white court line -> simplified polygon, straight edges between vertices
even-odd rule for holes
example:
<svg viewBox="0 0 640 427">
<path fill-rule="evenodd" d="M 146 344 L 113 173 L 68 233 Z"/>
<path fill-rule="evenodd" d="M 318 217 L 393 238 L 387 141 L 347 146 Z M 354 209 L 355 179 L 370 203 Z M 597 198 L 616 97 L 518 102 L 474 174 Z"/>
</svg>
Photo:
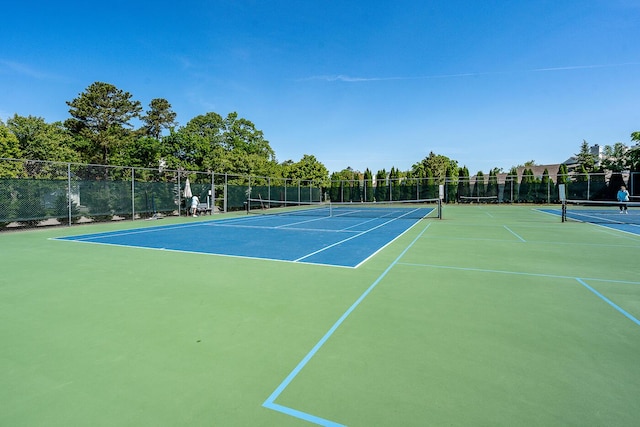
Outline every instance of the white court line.
<svg viewBox="0 0 640 427">
<path fill-rule="evenodd" d="M 398 220 L 413 212 L 408 212 L 401 216 L 390 220 L 376 226 L 365 231 L 359 233 L 346 239 L 340 241 L 321 249 L 308 254 L 295 260 L 297 262 L 304 259 L 319 253 L 348 241 L 354 239 L 370 232 L 386 225 L 394 221 Z"/>
<path fill-rule="evenodd" d="M 526 242 L 525 239 L 524 239 L 505 225 L 504 224 L 504 228 L 514 235 L 515 236 L 520 240 L 523 242 Z"/>
<path fill-rule="evenodd" d="M 271 230 L 284 230 L 283 226 L 264 226 L 254 225 L 220 224 L 209 224 L 217 227 L 242 228 L 258 229 Z M 353 231 L 346 229 L 333 229 L 313 228 L 309 228 L 289 227 L 285 230 L 298 231 L 316 231 L 332 233 L 357 233 L 357 231 Z"/>
<path fill-rule="evenodd" d="M 205 224 L 201 222 L 199 223 L 182 224 L 173 226 L 156 226 L 148 228 L 136 229 L 121 232 L 117 231 L 109 232 L 91 233 L 85 236 L 80 235 L 76 240 L 71 238 L 75 236 L 70 236 L 54 238 L 54 240 L 85 241 L 103 238 L 124 236 L 129 235 L 151 233 L 161 231 L 194 227 Z"/>
</svg>

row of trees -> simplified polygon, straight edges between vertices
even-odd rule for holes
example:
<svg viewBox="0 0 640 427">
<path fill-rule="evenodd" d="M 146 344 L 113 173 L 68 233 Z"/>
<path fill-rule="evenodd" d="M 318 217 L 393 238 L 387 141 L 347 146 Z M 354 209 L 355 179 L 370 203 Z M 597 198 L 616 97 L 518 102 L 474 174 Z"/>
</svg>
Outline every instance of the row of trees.
<svg viewBox="0 0 640 427">
<path fill-rule="evenodd" d="M 133 99 L 132 95 L 108 83 L 94 82 L 73 100 L 67 101 L 70 117 L 63 122 L 48 123 L 40 117 L 14 115 L 4 123 L 0 120 L 0 158 L 11 158 L 139 167 L 156 169 L 161 168 L 283 178 L 297 180 L 310 180 L 329 187 L 329 181 L 352 181 L 379 182 L 397 178 L 434 180 L 435 185 L 469 177 L 468 169 L 445 156 L 432 153 L 406 171 L 400 171 L 393 166 L 389 172 L 382 168 L 375 175 L 368 169 L 362 172 L 348 168 L 330 175 L 325 166 L 312 155 L 306 154 L 298 161 L 289 160 L 278 162 L 274 151 L 262 132 L 250 121 L 233 112 L 224 117 L 212 111 L 193 118 L 183 126 L 178 125 L 175 113 L 167 99 L 153 98 L 145 112 L 140 102 Z M 588 143 L 584 141 L 576 158 L 578 167 L 574 172 L 583 173 L 608 171 L 619 172 L 625 170 L 640 171 L 640 132 L 633 132 L 630 139 L 637 144 L 631 148 L 622 143 L 604 147 L 604 159 L 601 163 L 590 151 Z M 0 177 L 18 176 L 21 172 L 3 167 Z M 495 176 L 503 170 L 496 167 L 489 172 L 489 177 Z M 518 167 L 514 166 L 508 173 L 516 176 Z M 533 160 L 523 166 L 534 166 Z M 475 175 L 479 178 L 484 176 L 481 171 Z"/>
<path fill-rule="evenodd" d="M 48 123 L 41 117 L 13 115 L 5 124 L 0 121 L 0 158 L 9 158 L 138 167 L 157 169 L 162 168 L 177 170 L 208 171 L 242 175 L 246 174 L 297 179 L 327 180 L 328 170 L 312 155 L 305 155 L 297 162 L 290 160 L 278 164 L 274 151 L 260 130 L 250 121 L 233 112 L 223 117 L 213 111 L 193 118 L 183 126 L 178 126 L 175 113 L 167 100 L 160 98 L 151 100 L 148 110 L 144 111 L 140 102 L 132 99 L 132 95 L 108 83 L 95 82 L 76 98 L 68 102 L 70 118 L 62 122 Z M 4 170 L 0 172 L 4 176 L 14 176 L 18 171 Z"/>
</svg>

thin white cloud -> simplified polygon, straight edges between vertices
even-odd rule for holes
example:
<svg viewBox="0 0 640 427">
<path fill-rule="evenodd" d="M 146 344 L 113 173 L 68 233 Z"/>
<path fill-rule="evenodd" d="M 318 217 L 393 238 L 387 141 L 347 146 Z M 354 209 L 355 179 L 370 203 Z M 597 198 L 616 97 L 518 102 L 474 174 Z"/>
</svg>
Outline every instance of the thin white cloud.
<svg viewBox="0 0 640 427">
<path fill-rule="evenodd" d="M 413 80 L 432 79 L 451 78 L 474 77 L 489 75 L 505 74 L 523 72 L 543 72 L 564 71 L 603 68 L 610 68 L 634 65 L 640 65 L 640 62 L 630 62 L 630 63 L 586 65 L 551 67 L 533 69 L 516 71 L 501 71 L 479 72 L 473 72 L 449 74 L 438 74 L 417 76 L 376 77 L 354 77 L 346 75 L 321 75 L 300 79 L 298 81 L 307 81 L 316 80 L 330 82 L 345 82 L 349 83 L 402 80 Z"/>
<path fill-rule="evenodd" d="M 337 81 L 348 82 L 358 82 L 375 81 L 396 80 L 400 80 L 408 78 L 396 77 L 352 77 L 345 75 L 321 75 L 319 76 L 314 76 L 305 78 L 299 80 L 303 81 L 317 80 L 331 82 Z"/>
<path fill-rule="evenodd" d="M 634 62 L 629 63 L 611 64 L 587 65 L 568 66 L 558 67 L 554 67 L 534 69 L 529 71 L 539 72 L 554 71 L 577 70 L 584 69 L 607 68 L 620 67 L 624 66 L 635 65 L 639 65 L 640 63 Z"/>
<path fill-rule="evenodd" d="M 45 79 L 53 78 L 54 76 L 50 74 L 43 72 L 33 68 L 28 65 L 18 62 L 0 59 L 0 70 L 4 70 L 10 73 L 13 73 L 29 77 L 40 80 Z"/>
<path fill-rule="evenodd" d="M 182 69 L 191 69 L 195 67 L 195 65 L 192 60 L 188 57 L 184 55 L 181 55 L 177 54 L 172 56 L 171 55 L 172 60 L 177 63 L 179 64 Z"/>
<path fill-rule="evenodd" d="M 334 82 L 338 81 L 343 82 L 363 82 L 382 81 L 405 80 L 433 79 L 438 78 L 456 77 L 475 76 L 482 74 L 489 74 L 487 73 L 464 73 L 460 74 L 431 75 L 427 76 L 416 76 L 412 77 L 408 76 L 402 77 L 353 77 L 345 75 L 324 75 L 308 77 L 300 80 L 303 81 L 317 80 L 330 82 Z"/>
</svg>

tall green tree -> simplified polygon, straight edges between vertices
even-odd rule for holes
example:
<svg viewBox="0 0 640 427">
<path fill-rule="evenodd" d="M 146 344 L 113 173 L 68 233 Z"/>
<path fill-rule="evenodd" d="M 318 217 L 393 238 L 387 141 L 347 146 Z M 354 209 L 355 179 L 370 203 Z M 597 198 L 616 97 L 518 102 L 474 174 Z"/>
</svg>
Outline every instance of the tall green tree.
<svg viewBox="0 0 640 427">
<path fill-rule="evenodd" d="M 155 169 L 159 167 L 164 154 L 165 145 L 156 138 L 145 135 L 131 141 L 131 143 L 127 144 L 120 153 L 121 160 L 118 163 L 129 166 Z"/>
<path fill-rule="evenodd" d="M 430 199 L 437 198 L 439 194 L 439 185 L 433 175 L 433 173 L 430 169 L 426 169 L 426 176 L 422 180 L 421 185 L 422 183 L 422 189 L 421 194 L 419 198 Z"/>
<path fill-rule="evenodd" d="M 553 183 L 550 178 L 548 169 L 545 168 L 541 179 L 540 184 L 538 191 L 538 198 L 546 200 L 546 201 L 550 201 L 551 191 L 552 191 Z"/>
<path fill-rule="evenodd" d="M 602 163 L 603 169 L 614 172 L 621 172 L 629 169 L 630 163 L 628 154 L 629 148 L 624 144 L 619 142 L 612 145 L 605 145 L 603 151 L 604 157 Z"/>
<path fill-rule="evenodd" d="M 636 144 L 632 147 L 631 147 L 628 153 L 628 159 L 630 170 L 636 172 L 640 172 L 640 131 L 631 133 L 631 140 Z"/>
<path fill-rule="evenodd" d="M 485 195 L 491 197 L 498 196 L 498 191 L 497 168 L 493 168 L 489 173 L 488 181 L 486 189 Z"/>
<path fill-rule="evenodd" d="M 593 199 L 615 200 L 617 192 L 622 185 L 628 185 L 625 181 L 622 172 L 630 169 L 631 163 L 629 153 L 630 149 L 624 144 L 619 142 L 612 145 L 605 145 L 603 152 L 604 156 L 602 162 L 602 172 L 607 171 L 612 172 L 607 183 L 604 174 L 591 177 L 591 182 L 590 189 L 594 189 Z"/>
<path fill-rule="evenodd" d="M 445 199 L 446 202 L 452 201 L 456 199 L 457 187 L 458 177 L 458 173 L 459 169 L 456 161 L 451 161 L 449 167 L 447 168 L 445 186 L 446 184 Z"/>
<path fill-rule="evenodd" d="M 330 199 L 335 202 L 352 201 L 351 195 L 351 191 L 358 176 L 357 172 L 350 167 L 348 167 L 337 172 L 333 172 L 330 177 Z"/>
<path fill-rule="evenodd" d="M 218 172 L 233 172 L 227 152 L 223 147 L 224 119 L 214 111 L 192 118 L 186 125 L 177 129 L 171 129 L 168 136 L 163 137 L 162 142 L 163 147 L 162 154 L 169 169 L 180 169 L 204 171 L 211 170 Z"/>
<path fill-rule="evenodd" d="M 448 157 L 430 152 L 428 156 L 424 158 L 421 162 L 417 163 L 412 166 L 412 176 L 425 177 L 426 175 L 426 170 L 431 170 L 433 176 L 437 184 L 443 184 L 447 175 L 447 169 L 453 169 L 457 168 L 457 162 L 448 158 Z"/>
<path fill-rule="evenodd" d="M 14 159 L 18 159 L 22 158 L 22 153 L 20 149 L 19 140 L 0 119 L 0 158 Z M 6 161 L 2 161 L 0 164 L 0 178 L 12 178 L 20 176 L 24 174 L 24 168 L 22 162 Z"/>
<path fill-rule="evenodd" d="M 357 171 L 350 167 L 349 167 L 337 172 L 333 172 L 330 177 L 331 181 L 353 181 L 360 180 L 362 174 L 358 171 Z"/>
<path fill-rule="evenodd" d="M 375 201 L 389 201 L 389 189 L 387 183 L 387 173 L 385 169 L 381 169 L 376 174 Z"/>
<path fill-rule="evenodd" d="M 476 175 L 476 179 L 474 185 L 475 188 L 472 189 L 472 195 L 475 196 L 480 197 L 484 197 L 485 195 L 485 189 L 484 174 L 482 171 L 478 171 Z"/>
<path fill-rule="evenodd" d="M 461 196 L 466 197 L 471 195 L 470 180 L 469 169 L 465 166 L 459 169 L 458 175 L 457 196 L 458 202 Z"/>
<path fill-rule="evenodd" d="M 67 102 L 72 118 L 65 120 L 65 127 L 74 135 L 80 139 L 84 139 L 88 144 L 79 144 L 80 148 L 84 151 L 85 159 L 91 162 L 99 162 L 106 165 L 110 164 L 110 156 L 113 151 L 117 150 L 120 145 L 125 143 L 127 138 L 131 137 L 132 119 L 138 117 L 142 109 L 140 102 L 132 100 L 132 95 L 128 92 L 123 91 L 111 84 L 102 82 L 95 82 L 73 100 Z"/>
<path fill-rule="evenodd" d="M 262 131 L 258 130 L 252 122 L 243 118 L 239 118 L 237 112 L 229 113 L 227 117 L 223 119 L 218 113 L 210 112 L 191 119 L 185 126 L 173 131 L 163 139 L 168 167 L 178 167 L 194 170 L 223 172 L 231 174 L 273 176 L 281 175 L 279 166 L 275 158 L 275 153 L 264 136 Z"/>
<path fill-rule="evenodd" d="M 46 123 L 44 118 L 31 116 L 26 117 L 15 114 L 12 118 L 8 119 L 7 126 L 18 139 L 23 158 L 33 160 L 38 160 L 68 162 L 76 162 L 80 160 L 78 153 L 72 148 L 73 139 L 61 122 L 57 122 L 50 124 Z"/>
<path fill-rule="evenodd" d="M 237 151 L 249 154 L 255 154 L 268 160 L 275 160 L 275 153 L 266 139 L 262 131 L 257 129 L 255 125 L 250 121 L 243 118 L 239 118 L 237 112 L 233 112 L 228 114 L 224 121 L 225 128 L 224 130 L 223 141 L 226 151 Z"/>
<path fill-rule="evenodd" d="M 169 129 L 177 125 L 176 118 L 177 114 L 173 111 L 170 103 L 165 98 L 153 98 L 149 105 L 149 110 L 141 118 L 144 124 L 145 134 L 158 140 L 160 139 L 163 129 Z"/>
<path fill-rule="evenodd" d="M 558 184 L 566 184 L 568 181 L 568 173 L 566 164 L 561 164 L 559 167 L 558 172 L 556 178 Z"/>
<path fill-rule="evenodd" d="M 276 168 L 277 165 L 275 153 L 264 136 L 263 132 L 257 128 L 250 120 L 238 117 L 238 113 L 233 112 L 228 114 L 224 121 L 224 132 L 222 136 L 223 147 L 227 154 L 227 158 L 229 159 L 228 168 L 234 173 L 258 175 L 266 175 Z"/>
<path fill-rule="evenodd" d="M 631 174 L 630 184 L 631 190 L 635 193 L 631 195 L 637 196 L 640 195 L 640 172 L 640 150 L 640 131 L 631 133 L 631 140 L 636 144 L 630 148 L 627 154 L 629 168 L 631 172 L 636 172 Z"/>
<path fill-rule="evenodd" d="M 401 175 L 399 169 L 392 167 L 389 174 L 389 183 L 391 191 L 390 196 L 390 200 L 398 200 L 402 199 L 401 194 L 401 184 L 400 179 Z M 404 198 L 407 199 L 406 195 Z"/>
<path fill-rule="evenodd" d="M 556 177 L 556 181 L 558 188 L 558 197 L 567 197 L 569 193 L 568 188 L 570 180 L 569 179 L 568 172 L 566 164 L 560 164 Z M 564 183 L 565 189 L 564 194 L 560 194 L 560 185 Z"/>
<path fill-rule="evenodd" d="M 505 201 L 514 202 L 518 200 L 519 185 L 518 182 L 518 168 L 514 165 L 509 171 L 505 179 L 505 184 L 503 200 Z"/>
<path fill-rule="evenodd" d="M 370 202 L 374 200 L 374 195 L 373 176 L 372 172 L 367 168 L 363 174 L 364 194 L 364 202 Z"/>
<path fill-rule="evenodd" d="M 521 181 L 519 191 L 519 201 L 529 202 L 533 201 L 535 190 L 535 180 L 533 172 L 530 168 L 525 168 L 522 173 Z"/>
<path fill-rule="evenodd" d="M 22 152 L 20 148 L 20 144 L 19 140 L 9 127 L 0 120 L 0 158 L 15 159 L 21 159 L 23 156 Z"/>
<path fill-rule="evenodd" d="M 329 176 L 327 168 L 320 162 L 319 162 L 315 156 L 305 154 L 300 161 L 292 164 L 286 173 L 285 178 L 286 178 L 298 181 L 311 181 L 317 183 L 318 185 L 325 186 L 328 184 L 328 176 Z"/>
<path fill-rule="evenodd" d="M 595 156 L 591 152 L 589 145 L 585 139 L 580 146 L 580 150 L 575 156 L 578 165 L 583 167 L 586 172 L 593 171 L 595 164 Z"/>
<path fill-rule="evenodd" d="M 360 188 L 360 174 L 358 171 L 354 171 L 350 166 L 340 171 L 332 173 L 330 177 L 330 199 L 337 202 L 350 201 L 361 201 L 362 196 Z"/>
</svg>

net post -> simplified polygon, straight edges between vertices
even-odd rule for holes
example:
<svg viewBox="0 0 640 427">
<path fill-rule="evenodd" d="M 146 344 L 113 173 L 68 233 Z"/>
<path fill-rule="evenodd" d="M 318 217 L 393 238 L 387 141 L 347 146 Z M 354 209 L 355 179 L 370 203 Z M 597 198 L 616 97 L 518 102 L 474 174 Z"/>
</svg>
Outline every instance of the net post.
<svg viewBox="0 0 640 427">
<path fill-rule="evenodd" d="M 562 201 L 561 217 L 561 221 L 562 223 L 566 222 L 567 216 L 566 218 L 567 208 L 566 203 L 566 199 Z"/>
<path fill-rule="evenodd" d="M 442 218 L 442 199 L 439 198 L 437 201 L 437 210 L 438 210 L 437 214 L 437 218 L 441 220 Z"/>
</svg>

